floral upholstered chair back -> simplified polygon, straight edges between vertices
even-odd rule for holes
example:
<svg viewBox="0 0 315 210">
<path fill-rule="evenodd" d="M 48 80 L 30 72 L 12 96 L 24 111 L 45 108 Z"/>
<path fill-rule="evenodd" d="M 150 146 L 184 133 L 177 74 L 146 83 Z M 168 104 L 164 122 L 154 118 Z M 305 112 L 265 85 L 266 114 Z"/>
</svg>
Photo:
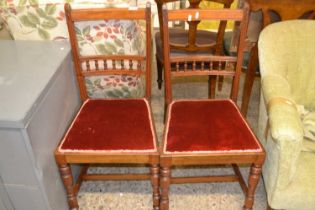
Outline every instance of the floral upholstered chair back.
<svg viewBox="0 0 315 210">
<path fill-rule="evenodd" d="M 141 27 L 141 22 L 123 20 L 111 20 L 109 21 L 85 22 L 80 22 L 75 24 L 80 55 L 145 55 L 145 27 Z M 91 98 L 106 98 L 117 97 L 121 98 L 138 97 L 143 97 L 144 93 L 144 86 L 145 84 L 144 79 L 138 76 L 118 75 L 111 75 L 107 76 L 95 76 L 85 77 L 85 84 L 87 88 L 88 96 Z M 94 63 L 91 62 L 82 66 L 83 71 L 89 69 L 94 70 L 97 68 Z M 109 61 L 100 63 L 98 65 L 108 66 L 109 68 L 113 68 L 113 63 Z M 115 63 L 117 68 L 121 68 L 121 63 Z"/>
<path fill-rule="evenodd" d="M 0 0 L 0 15 L 14 40 L 51 40 L 56 41 L 68 39 L 68 32 L 65 18 L 64 3 L 71 3 L 73 8 L 86 8 L 91 7 L 95 8 L 112 7 L 121 7 L 136 6 L 135 0 L 41 0 Z M 139 55 L 145 53 L 145 27 L 141 27 L 141 22 L 113 20 L 109 21 L 85 22 L 76 23 L 76 33 L 79 44 L 80 55 L 96 55 L 107 54 L 111 55 L 120 54 Z M 142 97 L 144 93 L 144 84 L 142 78 L 135 76 L 107 75 L 109 76 L 96 76 L 86 77 L 85 82 L 88 90 L 88 94 L 90 98 L 127 97 Z M 93 64 L 89 67 L 93 68 Z"/>
</svg>

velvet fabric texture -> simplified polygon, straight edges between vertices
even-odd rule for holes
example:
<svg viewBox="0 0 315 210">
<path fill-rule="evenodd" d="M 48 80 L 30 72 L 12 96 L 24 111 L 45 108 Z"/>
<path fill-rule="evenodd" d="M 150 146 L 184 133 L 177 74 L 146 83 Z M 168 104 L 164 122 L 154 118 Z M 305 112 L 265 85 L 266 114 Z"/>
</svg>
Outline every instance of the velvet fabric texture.
<svg viewBox="0 0 315 210">
<path fill-rule="evenodd" d="M 167 125 L 166 136 L 166 148 L 164 148 L 164 152 L 224 152 L 228 151 L 231 152 L 254 151 L 262 150 L 261 149 L 260 145 L 236 106 L 232 100 L 193 100 L 189 101 L 178 101 L 171 103 L 169 111 L 169 119 Z"/>
<path fill-rule="evenodd" d="M 153 131 L 152 121 L 148 102 L 144 99 L 98 99 L 96 100 L 87 100 L 82 106 L 74 121 L 65 136 L 60 146 L 61 151 L 121 151 L 147 151 L 156 150 L 155 139 Z"/>
</svg>

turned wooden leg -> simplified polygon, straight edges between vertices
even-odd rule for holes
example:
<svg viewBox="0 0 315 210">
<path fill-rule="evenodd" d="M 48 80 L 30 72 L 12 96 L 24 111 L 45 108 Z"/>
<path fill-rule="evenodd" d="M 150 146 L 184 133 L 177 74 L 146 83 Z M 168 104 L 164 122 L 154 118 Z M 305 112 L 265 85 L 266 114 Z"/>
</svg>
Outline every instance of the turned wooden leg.
<svg viewBox="0 0 315 210">
<path fill-rule="evenodd" d="M 209 76 L 209 98 L 211 99 L 215 98 L 216 82 L 216 76 Z"/>
<path fill-rule="evenodd" d="M 170 167 L 161 167 L 160 174 L 161 177 L 160 178 L 161 196 L 160 207 L 161 210 L 168 210 L 169 208 L 169 194 L 170 176 Z"/>
<path fill-rule="evenodd" d="M 258 52 L 257 45 L 255 45 L 252 50 L 250 55 L 248 67 L 245 77 L 243 93 L 242 98 L 241 111 L 244 117 L 246 117 L 252 89 L 255 78 L 255 73 L 258 63 Z"/>
<path fill-rule="evenodd" d="M 60 166 L 59 164 L 59 169 L 64 185 L 66 189 L 68 203 L 69 205 L 69 209 L 74 210 L 78 210 L 79 208 L 75 192 L 73 185 L 73 179 L 71 169 L 69 164 L 61 164 Z"/>
<path fill-rule="evenodd" d="M 157 72 L 157 77 L 158 89 L 161 89 L 163 80 L 162 77 L 163 66 L 162 64 L 157 57 L 156 55 Z"/>
<path fill-rule="evenodd" d="M 151 172 L 151 181 L 153 192 L 153 210 L 159 210 L 160 195 L 159 188 L 159 167 L 157 164 L 155 164 L 150 167 Z"/>
<path fill-rule="evenodd" d="M 251 166 L 249 180 L 248 185 L 248 189 L 245 200 L 244 210 L 251 210 L 253 206 L 254 200 L 254 196 L 255 190 L 259 181 L 262 169 L 261 170 L 261 165 L 255 164 L 254 164 Z"/>
</svg>

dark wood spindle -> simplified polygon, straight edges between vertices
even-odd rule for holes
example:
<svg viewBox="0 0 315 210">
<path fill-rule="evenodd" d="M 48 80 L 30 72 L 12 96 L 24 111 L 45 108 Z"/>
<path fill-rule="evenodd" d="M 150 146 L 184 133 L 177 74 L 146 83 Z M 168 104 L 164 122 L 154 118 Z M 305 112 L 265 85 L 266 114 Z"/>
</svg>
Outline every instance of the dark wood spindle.
<svg viewBox="0 0 315 210">
<path fill-rule="evenodd" d="M 103 65 L 105 71 L 107 68 L 107 60 L 103 60 Z"/>
<path fill-rule="evenodd" d="M 192 70 L 195 71 L 196 69 L 196 61 L 193 61 L 193 65 Z"/>
<path fill-rule="evenodd" d="M 129 69 L 132 70 L 133 68 L 133 62 L 130 58 L 129 63 Z"/>
<path fill-rule="evenodd" d="M 124 69 L 124 60 L 122 58 L 121 63 L 121 69 Z"/>
<path fill-rule="evenodd" d="M 87 71 L 91 70 L 90 69 L 90 64 L 88 59 L 86 62 Z"/>
<path fill-rule="evenodd" d="M 99 70 L 99 67 L 98 60 L 94 60 L 95 64 L 95 69 L 98 70 Z"/>
</svg>

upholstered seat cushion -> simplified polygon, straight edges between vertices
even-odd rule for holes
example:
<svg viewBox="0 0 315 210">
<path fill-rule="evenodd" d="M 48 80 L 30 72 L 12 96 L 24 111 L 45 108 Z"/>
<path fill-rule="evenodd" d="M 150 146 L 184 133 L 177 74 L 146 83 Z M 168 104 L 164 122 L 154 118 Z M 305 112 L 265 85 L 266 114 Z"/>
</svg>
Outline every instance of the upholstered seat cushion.
<svg viewBox="0 0 315 210">
<path fill-rule="evenodd" d="M 146 99 L 99 99 L 97 100 L 87 100 L 82 106 L 59 147 L 59 151 L 70 152 L 90 152 L 94 151 L 99 152 L 135 151 L 156 151 L 155 137 L 149 105 Z"/>
<path fill-rule="evenodd" d="M 170 38 L 170 42 L 172 43 L 181 44 L 188 44 L 188 32 L 187 30 L 179 29 L 171 29 L 173 28 L 169 29 Z M 209 44 L 214 44 L 216 40 L 217 35 L 215 32 L 199 30 L 198 29 L 196 39 L 196 43 L 200 45 Z M 155 35 L 156 50 L 156 54 L 160 60 L 163 60 L 163 49 L 160 32 L 157 32 Z M 171 50 L 172 56 L 173 56 L 177 54 L 183 54 L 183 51 L 175 50 Z M 188 54 L 197 54 L 194 52 L 185 52 Z M 212 52 L 199 52 L 202 54 L 210 53 Z"/>
<path fill-rule="evenodd" d="M 191 152 L 209 153 L 216 152 L 242 152 L 261 151 L 262 149 L 255 136 L 242 116 L 234 102 L 231 100 L 185 100 L 181 101 L 175 101 L 170 105 L 166 131 L 165 136 L 164 153 Z"/>
</svg>

